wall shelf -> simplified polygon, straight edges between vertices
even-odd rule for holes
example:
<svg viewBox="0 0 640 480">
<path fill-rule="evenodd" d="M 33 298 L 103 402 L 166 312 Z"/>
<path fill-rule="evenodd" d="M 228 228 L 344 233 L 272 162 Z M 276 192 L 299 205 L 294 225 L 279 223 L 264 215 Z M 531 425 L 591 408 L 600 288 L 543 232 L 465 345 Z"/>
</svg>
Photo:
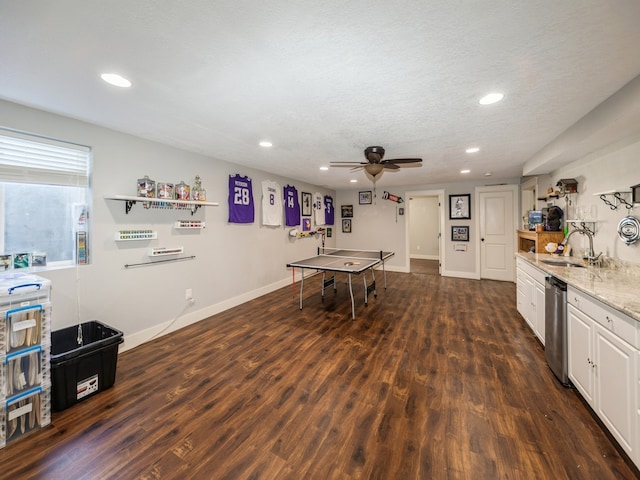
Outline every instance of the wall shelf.
<svg viewBox="0 0 640 480">
<path fill-rule="evenodd" d="M 133 241 L 146 240 L 157 239 L 157 232 L 151 230 L 143 229 L 136 229 L 132 230 L 120 230 L 115 233 L 115 241 Z"/>
<path fill-rule="evenodd" d="M 170 255 L 176 255 L 184 252 L 184 248 L 181 246 L 177 247 L 162 247 L 150 248 L 148 251 L 148 257 L 154 257 Z"/>
<path fill-rule="evenodd" d="M 162 199 L 120 195 L 109 195 L 104 197 L 105 199 L 125 202 L 125 213 L 128 214 L 133 206 L 138 202 L 143 202 L 146 208 L 177 209 L 190 210 L 192 215 L 202 206 L 219 206 L 219 203 L 209 202 Z"/>
<path fill-rule="evenodd" d="M 204 229 L 206 225 L 204 221 L 196 220 L 179 220 L 174 223 L 174 229 L 187 229 L 191 230 L 198 229 Z"/>
</svg>

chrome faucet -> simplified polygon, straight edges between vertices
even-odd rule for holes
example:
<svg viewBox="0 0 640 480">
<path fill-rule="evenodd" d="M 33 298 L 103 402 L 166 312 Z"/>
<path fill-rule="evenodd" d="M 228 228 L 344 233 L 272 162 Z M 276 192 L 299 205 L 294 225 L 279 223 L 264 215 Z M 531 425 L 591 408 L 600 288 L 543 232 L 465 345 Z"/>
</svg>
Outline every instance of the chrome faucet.
<svg viewBox="0 0 640 480">
<path fill-rule="evenodd" d="M 595 254 L 593 246 L 593 233 L 589 229 L 583 228 L 577 228 L 569 233 L 564 241 L 566 247 L 571 236 L 575 233 L 580 233 L 588 237 L 589 241 L 589 247 L 586 253 L 586 259 L 589 265 L 596 265 L 600 263 L 601 252 L 596 255 Z"/>
</svg>

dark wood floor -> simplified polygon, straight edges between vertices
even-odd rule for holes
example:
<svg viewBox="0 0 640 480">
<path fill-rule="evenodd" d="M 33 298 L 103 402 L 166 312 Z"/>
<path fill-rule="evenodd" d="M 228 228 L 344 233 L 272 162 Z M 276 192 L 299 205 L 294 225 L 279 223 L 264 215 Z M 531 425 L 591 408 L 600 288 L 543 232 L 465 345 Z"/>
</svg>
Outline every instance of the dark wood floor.
<svg viewBox="0 0 640 480">
<path fill-rule="evenodd" d="M 545 364 L 543 350 L 515 310 L 515 287 L 512 283 L 445 278 L 433 275 L 388 273 L 389 288 L 364 307 L 357 287 L 356 321 L 351 321 L 347 290 L 343 284 L 321 304 L 318 277 L 306 281 L 304 310 L 299 311 L 297 293 L 287 287 L 120 355 L 116 386 L 53 416 L 52 425 L 0 450 L 0 478 L 97 479 L 632 479 L 636 473 L 626 464 L 574 391 L 561 387 Z"/>
<path fill-rule="evenodd" d="M 417 274 L 422 274 L 439 275 L 439 260 L 433 260 L 419 259 L 411 258 L 410 261 L 410 272 Z"/>
</svg>

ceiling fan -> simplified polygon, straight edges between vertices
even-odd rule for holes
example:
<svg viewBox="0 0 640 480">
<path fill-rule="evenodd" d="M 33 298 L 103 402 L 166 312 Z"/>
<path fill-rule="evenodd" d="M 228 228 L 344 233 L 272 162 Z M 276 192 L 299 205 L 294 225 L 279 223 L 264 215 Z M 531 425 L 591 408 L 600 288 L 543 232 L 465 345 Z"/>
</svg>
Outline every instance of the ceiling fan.
<svg viewBox="0 0 640 480">
<path fill-rule="evenodd" d="M 422 163 L 422 158 L 405 158 L 389 159 L 383 160 L 385 149 L 380 146 L 370 146 L 363 151 L 367 162 L 330 162 L 330 166 L 343 167 L 353 167 L 353 169 L 364 168 L 366 172 L 372 176 L 375 182 L 377 176 L 385 169 L 398 170 L 402 164 Z"/>
</svg>

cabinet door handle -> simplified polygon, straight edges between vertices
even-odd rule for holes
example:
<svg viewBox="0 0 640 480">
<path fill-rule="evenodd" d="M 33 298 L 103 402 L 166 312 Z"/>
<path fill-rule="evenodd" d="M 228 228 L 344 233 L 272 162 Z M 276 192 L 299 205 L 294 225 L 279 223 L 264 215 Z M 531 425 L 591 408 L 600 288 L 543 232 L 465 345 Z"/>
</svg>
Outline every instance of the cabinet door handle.
<svg viewBox="0 0 640 480">
<path fill-rule="evenodd" d="M 614 321 L 607 315 L 606 317 L 607 323 L 611 323 Z"/>
</svg>

